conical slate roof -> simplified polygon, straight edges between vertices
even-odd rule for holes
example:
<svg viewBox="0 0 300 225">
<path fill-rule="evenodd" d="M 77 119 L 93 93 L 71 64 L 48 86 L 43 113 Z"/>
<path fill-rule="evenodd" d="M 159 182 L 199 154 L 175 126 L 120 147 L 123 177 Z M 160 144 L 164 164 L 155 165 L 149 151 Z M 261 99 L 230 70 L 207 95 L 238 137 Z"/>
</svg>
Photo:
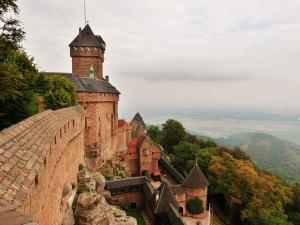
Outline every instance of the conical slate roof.
<svg viewBox="0 0 300 225">
<path fill-rule="evenodd" d="M 195 165 L 194 167 L 185 179 L 183 183 L 182 184 L 183 186 L 191 188 L 204 188 L 208 186 L 209 184 L 207 179 L 203 173 L 201 169 L 198 165 Z"/>
<path fill-rule="evenodd" d="M 105 50 L 105 43 L 101 36 L 99 35 L 95 35 L 89 25 L 88 23 L 80 32 L 77 36 L 69 45 L 71 47 L 99 47 Z"/>
<path fill-rule="evenodd" d="M 140 114 L 141 113 L 136 113 L 136 114 L 133 119 L 132 118 L 131 124 L 135 122 L 140 125 L 145 129 L 147 129 L 147 127 L 143 119 Z"/>
</svg>

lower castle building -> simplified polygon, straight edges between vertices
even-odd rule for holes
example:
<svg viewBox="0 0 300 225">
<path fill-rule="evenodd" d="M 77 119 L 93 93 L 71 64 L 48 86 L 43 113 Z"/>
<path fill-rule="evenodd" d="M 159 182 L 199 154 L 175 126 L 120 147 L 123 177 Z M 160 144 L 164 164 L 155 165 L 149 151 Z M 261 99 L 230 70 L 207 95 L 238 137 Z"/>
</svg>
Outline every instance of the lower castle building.
<svg viewBox="0 0 300 225">
<path fill-rule="evenodd" d="M 85 164 L 93 171 L 99 171 L 104 164 L 120 152 L 126 152 L 124 160 L 128 165 L 132 177 L 106 182 L 106 190 L 110 192 L 111 197 L 109 201 L 113 204 L 135 208 L 140 208 L 144 210 L 151 224 L 197 224 L 210 225 L 210 212 L 207 200 L 207 193 L 208 181 L 197 164 L 186 178 L 182 177 L 169 163 L 162 155 L 163 149 L 154 143 L 147 135 L 147 127 L 140 114 L 136 114 L 130 123 L 118 118 L 118 105 L 120 93 L 110 82 L 108 76 L 103 76 L 103 64 L 106 45 L 101 36 L 94 34 L 89 25 L 86 25 L 69 45 L 72 62 L 72 73 L 47 73 L 51 75 L 61 75 L 73 82 L 77 92 L 77 106 L 56 110 L 46 110 L 4 130 L 0 134 L 0 225 L 61 225 L 76 195 L 77 176 L 79 164 Z M 187 209 L 187 202 L 195 198 L 200 199 L 203 207 L 202 213 L 192 214 Z"/>
</svg>

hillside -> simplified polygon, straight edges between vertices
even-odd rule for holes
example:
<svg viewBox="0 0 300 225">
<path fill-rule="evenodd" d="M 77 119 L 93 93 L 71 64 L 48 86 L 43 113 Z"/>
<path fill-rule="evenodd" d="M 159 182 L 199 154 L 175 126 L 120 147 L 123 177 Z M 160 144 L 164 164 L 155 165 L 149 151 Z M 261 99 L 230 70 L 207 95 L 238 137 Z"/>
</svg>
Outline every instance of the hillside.
<svg viewBox="0 0 300 225">
<path fill-rule="evenodd" d="M 230 147 L 235 147 L 239 146 L 244 150 L 259 167 L 279 176 L 285 179 L 286 181 L 294 183 L 295 182 L 300 182 L 300 146 L 291 142 L 278 138 L 274 136 L 262 133 L 242 133 L 234 135 L 225 138 L 215 139 L 219 145 L 224 145 Z"/>
</svg>

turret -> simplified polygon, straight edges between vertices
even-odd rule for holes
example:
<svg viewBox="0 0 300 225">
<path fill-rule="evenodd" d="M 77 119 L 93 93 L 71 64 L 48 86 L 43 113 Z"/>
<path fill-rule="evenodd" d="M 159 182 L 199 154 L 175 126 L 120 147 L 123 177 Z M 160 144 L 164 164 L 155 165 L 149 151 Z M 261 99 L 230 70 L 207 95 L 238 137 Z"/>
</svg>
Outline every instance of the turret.
<svg viewBox="0 0 300 225">
<path fill-rule="evenodd" d="M 88 24 L 83 29 L 79 28 L 79 33 L 75 39 L 69 44 L 70 50 L 70 55 L 72 58 L 72 71 L 73 75 L 81 77 L 91 77 L 91 69 L 93 69 L 94 79 L 103 79 L 103 70 L 104 54 L 106 45 L 104 41 L 100 35 L 95 35 Z"/>
<path fill-rule="evenodd" d="M 189 200 L 194 199 L 200 199 L 202 203 L 203 211 L 202 213 L 198 214 L 192 214 L 188 212 L 188 210 L 184 211 L 186 212 L 186 216 L 189 216 L 197 218 L 202 218 L 206 216 L 207 193 L 207 189 L 209 184 L 207 179 L 200 168 L 197 163 L 185 179 L 182 185 L 186 190 L 186 202 L 187 204 Z"/>
</svg>

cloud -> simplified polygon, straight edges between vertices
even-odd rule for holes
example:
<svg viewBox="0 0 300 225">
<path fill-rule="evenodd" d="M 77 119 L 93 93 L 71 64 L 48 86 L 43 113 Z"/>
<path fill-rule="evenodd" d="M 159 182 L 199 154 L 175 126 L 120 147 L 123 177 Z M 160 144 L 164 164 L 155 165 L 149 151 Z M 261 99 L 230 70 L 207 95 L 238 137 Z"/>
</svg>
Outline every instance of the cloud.
<svg viewBox="0 0 300 225">
<path fill-rule="evenodd" d="M 212 104 L 264 106 L 266 105 L 300 107 L 300 102 L 296 99 L 300 94 L 299 86 L 300 82 L 299 77 L 300 65 L 298 61 L 300 53 L 300 0 L 254 0 L 250 1 L 230 0 L 226 1 L 212 0 L 192 0 L 188 1 L 176 0 L 155 1 L 151 0 L 132 0 L 128 1 L 116 0 L 104 1 L 100 3 L 96 0 L 87 0 L 88 19 L 95 33 L 102 35 L 107 44 L 104 68 L 105 74 L 109 74 L 115 86 L 122 90 L 124 103 L 139 101 L 128 98 L 136 95 L 135 91 L 139 91 L 139 99 L 143 100 L 141 104 L 158 105 L 175 104 L 179 105 L 194 104 Z M 46 0 L 42 1 L 27 0 L 20 2 L 21 16 L 27 35 L 27 40 L 24 44 L 27 51 L 34 56 L 40 68 L 47 71 L 60 71 L 71 72 L 71 66 L 68 45 L 78 33 L 78 27 L 83 25 L 83 12 L 82 1 L 65 0 L 61 1 Z M 184 96 L 181 95 L 174 99 L 179 87 L 182 93 L 190 93 Z M 189 96 L 193 89 L 193 99 Z M 160 94 L 164 90 L 164 97 Z M 202 98 L 197 101 L 198 95 Z"/>
<path fill-rule="evenodd" d="M 225 74 L 221 72 L 217 73 L 210 72 L 206 72 L 199 70 L 192 71 L 180 70 L 171 70 L 173 69 L 168 70 L 168 68 L 162 69 L 158 69 L 162 67 L 157 67 L 159 68 L 155 70 L 151 69 L 142 69 L 131 71 L 125 71 L 127 70 L 122 71 L 122 76 L 132 77 L 142 79 L 153 82 L 176 82 L 180 81 L 211 82 L 239 82 L 248 81 L 252 79 L 252 75 L 238 74 Z"/>
</svg>

